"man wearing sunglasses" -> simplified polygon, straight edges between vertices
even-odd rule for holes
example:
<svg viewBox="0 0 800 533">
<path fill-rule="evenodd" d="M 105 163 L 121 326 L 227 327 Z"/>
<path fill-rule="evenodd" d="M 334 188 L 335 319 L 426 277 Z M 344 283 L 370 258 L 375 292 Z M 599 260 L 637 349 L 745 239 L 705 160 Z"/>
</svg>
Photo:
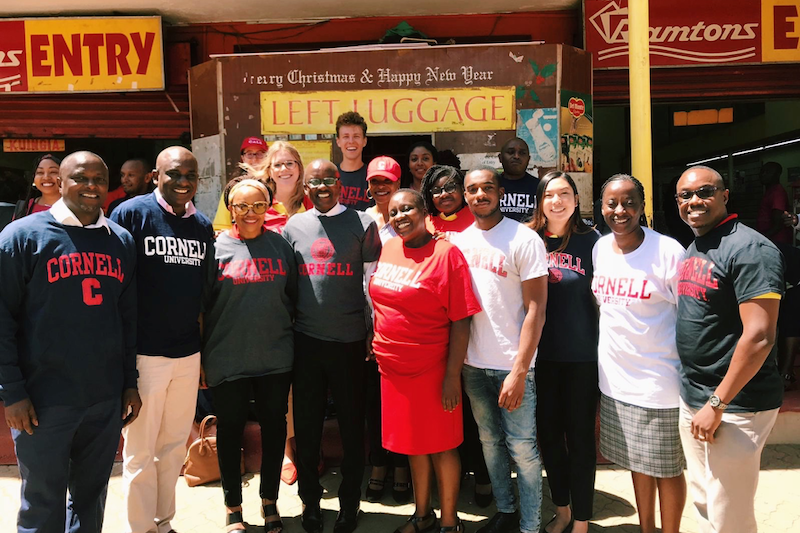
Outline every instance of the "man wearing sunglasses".
<svg viewBox="0 0 800 533">
<path fill-rule="evenodd" d="M 339 203 L 341 186 L 338 168 L 328 160 L 314 160 L 306 169 L 304 180 L 305 190 L 314 205 L 314 209 L 292 216 L 282 234 L 292 246 L 298 259 L 298 295 L 295 324 L 295 351 L 293 393 L 299 495 L 304 505 L 301 519 L 303 527 L 309 533 L 321 532 L 323 528 L 320 500 L 323 492 L 317 473 L 327 391 L 329 386 L 336 406 L 343 451 L 341 470 L 342 480 L 339 490 L 340 511 L 334 527 L 334 533 L 349 533 L 357 527 L 364 465 L 364 427 L 363 372 L 366 355 L 366 341 L 371 323 L 365 310 L 364 277 L 380 255 L 381 245 L 376 223 L 369 214 L 347 208 Z"/>
<path fill-rule="evenodd" d="M 139 418 L 122 432 L 125 439 L 123 481 L 127 512 L 125 533 L 167 533 L 172 530 L 170 523 L 175 513 L 175 487 L 186 452 L 185 446 L 194 416 L 200 375 L 200 333 L 198 321 L 206 255 L 213 233 L 210 221 L 196 209 L 192 201 L 199 181 L 198 164 L 190 150 L 174 145 L 162 151 L 157 158 L 156 191 L 122 203 L 110 217 L 132 234 L 137 248 L 137 293 L 138 297 L 137 350 L 138 385 L 143 404 Z"/>
<path fill-rule="evenodd" d="M 686 170 L 677 183 L 676 199 L 681 217 L 697 237 L 689 247 L 679 272 L 678 297 L 677 346 L 682 365 L 681 388 L 680 435 L 687 462 L 690 484 L 701 530 L 727 533 L 757 530 L 754 509 L 754 499 L 759 475 L 761 451 L 776 420 L 782 400 L 783 388 L 776 361 L 776 326 L 780 301 L 784 291 L 783 258 L 777 247 L 764 236 L 740 223 L 735 215 L 729 215 L 726 206 L 729 194 L 719 173 L 709 167 L 697 166 Z"/>
</svg>

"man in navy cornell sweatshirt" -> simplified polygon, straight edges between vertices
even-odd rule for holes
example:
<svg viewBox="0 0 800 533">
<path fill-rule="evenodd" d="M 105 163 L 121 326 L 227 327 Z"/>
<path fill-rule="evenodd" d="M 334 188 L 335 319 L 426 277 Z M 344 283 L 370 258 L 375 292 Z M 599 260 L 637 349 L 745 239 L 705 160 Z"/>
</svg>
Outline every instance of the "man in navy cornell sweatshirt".
<svg viewBox="0 0 800 533">
<path fill-rule="evenodd" d="M 127 513 L 127 531 L 132 533 L 169 532 L 175 512 L 175 486 L 184 460 L 186 443 L 195 411 L 200 372 L 200 336 L 198 320 L 203 282 L 203 268 L 213 232 L 211 222 L 195 208 L 192 202 L 198 183 L 198 164 L 191 151 L 175 145 L 162 151 L 157 158 L 157 188 L 152 194 L 136 197 L 120 205 L 112 214 L 112 219 L 130 231 L 135 241 L 138 256 L 137 273 L 139 311 L 137 345 L 138 386 L 144 404 L 139 419 L 122 432 L 125 437 L 123 479 Z"/>
<path fill-rule="evenodd" d="M 83 533 L 101 533 L 107 486 L 122 426 L 135 420 L 142 404 L 136 389 L 135 344 L 136 313 L 135 246 L 129 232 L 105 218 L 101 209 L 108 191 L 108 169 L 100 157 L 88 152 L 76 152 L 63 160 L 58 179 L 63 196 L 48 210 L 11 223 L 0 234 L 0 395 L 5 404 L 5 415 L 14 440 L 22 483 L 22 503 L 18 517 L 18 532 L 79 531 Z M 69 488 L 69 501 L 63 505 Z"/>
</svg>

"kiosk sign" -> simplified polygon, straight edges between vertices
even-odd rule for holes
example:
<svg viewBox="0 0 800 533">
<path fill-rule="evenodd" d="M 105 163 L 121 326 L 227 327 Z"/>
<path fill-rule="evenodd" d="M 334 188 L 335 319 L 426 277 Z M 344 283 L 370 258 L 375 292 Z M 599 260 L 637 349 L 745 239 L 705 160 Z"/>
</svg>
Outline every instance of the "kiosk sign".
<svg viewBox="0 0 800 533">
<path fill-rule="evenodd" d="M 479 87 L 481 88 L 380 90 L 284 92 L 270 91 L 261 92 L 261 130 L 263 134 L 311 134 L 335 130 L 336 119 L 341 113 L 352 110 L 361 114 L 369 125 L 370 133 L 425 133 L 435 131 L 486 131 L 515 129 L 515 87 Z"/>
<path fill-rule="evenodd" d="M 86 92 L 164 90 L 163 48 L 160 17 L 122 18 L 50 18 L 0 21 L 0 92 Z"/>
<path fill-rule="evenodd" d="M 650 2 L 649 20 L 650 61 L 652 66 L 740 63 L 792 62 L 800 61 L 800 0 L 706 0 L 702 2 L 687 0 Z M 625 0 L 585 0 L 586 50 L 594 53 L 594 68 L 628 68 L 628 6 L 630 2 Z"/>
</svg>

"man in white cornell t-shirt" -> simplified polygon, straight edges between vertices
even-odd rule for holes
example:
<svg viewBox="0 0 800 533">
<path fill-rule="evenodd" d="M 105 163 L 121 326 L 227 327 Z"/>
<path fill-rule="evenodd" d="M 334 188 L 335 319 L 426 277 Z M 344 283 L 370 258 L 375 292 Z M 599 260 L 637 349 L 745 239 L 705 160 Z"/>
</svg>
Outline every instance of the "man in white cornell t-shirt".
<svg viewBox="0 0 800 533">
<path fill-rule="evenodd" d="M 536 232 L 503 215 L 500 209 L 500 199 L 503 194 L 498 173 L 489 167 L 479 167 L 465 176 L 465 198 L 476 222 L 463 232 L 452 237 L 453 243 L 461 249 L 470 267 L 474 289 L 483 310 L 473 317 L 468 351 L 463 371 L 464 388 L 470 399 L 493 489 L 498 511 L 478 533 L 503 533 L 508 532 L 539 533 L 541 519 L 542 473 L 536 438 L 534 360 L 546 314 L 548 264 L 544 244 Z M 515 499 L 508 456 L 517 464 L 519 503 Z"/>
</svg>

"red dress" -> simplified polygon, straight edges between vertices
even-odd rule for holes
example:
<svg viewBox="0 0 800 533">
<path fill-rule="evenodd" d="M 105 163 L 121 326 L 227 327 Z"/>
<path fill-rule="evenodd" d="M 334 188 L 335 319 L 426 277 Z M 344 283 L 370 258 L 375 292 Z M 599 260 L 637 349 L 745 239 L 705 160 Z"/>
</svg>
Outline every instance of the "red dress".
<svg viewBox="0 0 800 533">
<path fill-rule="evenodd" d="M 436 453 L 457 447 L 463 441 L 463 423 L 461 405 L 450 414 L 442 406 L 442 387 L 448 355 L 450 324 L 480 312 L 480 305 L 473 292 L 469 270 L 461 252 L 447 241 L 435 240 L 420 248 L 406 248 L 399 236 L 386 241 L 369 288 L 375 311 L 375 326 L 374 349 L 381 373 L 382 439 L 384 448 L 393 452 L 408 455 L 416 455 Z"/>
</svg>

